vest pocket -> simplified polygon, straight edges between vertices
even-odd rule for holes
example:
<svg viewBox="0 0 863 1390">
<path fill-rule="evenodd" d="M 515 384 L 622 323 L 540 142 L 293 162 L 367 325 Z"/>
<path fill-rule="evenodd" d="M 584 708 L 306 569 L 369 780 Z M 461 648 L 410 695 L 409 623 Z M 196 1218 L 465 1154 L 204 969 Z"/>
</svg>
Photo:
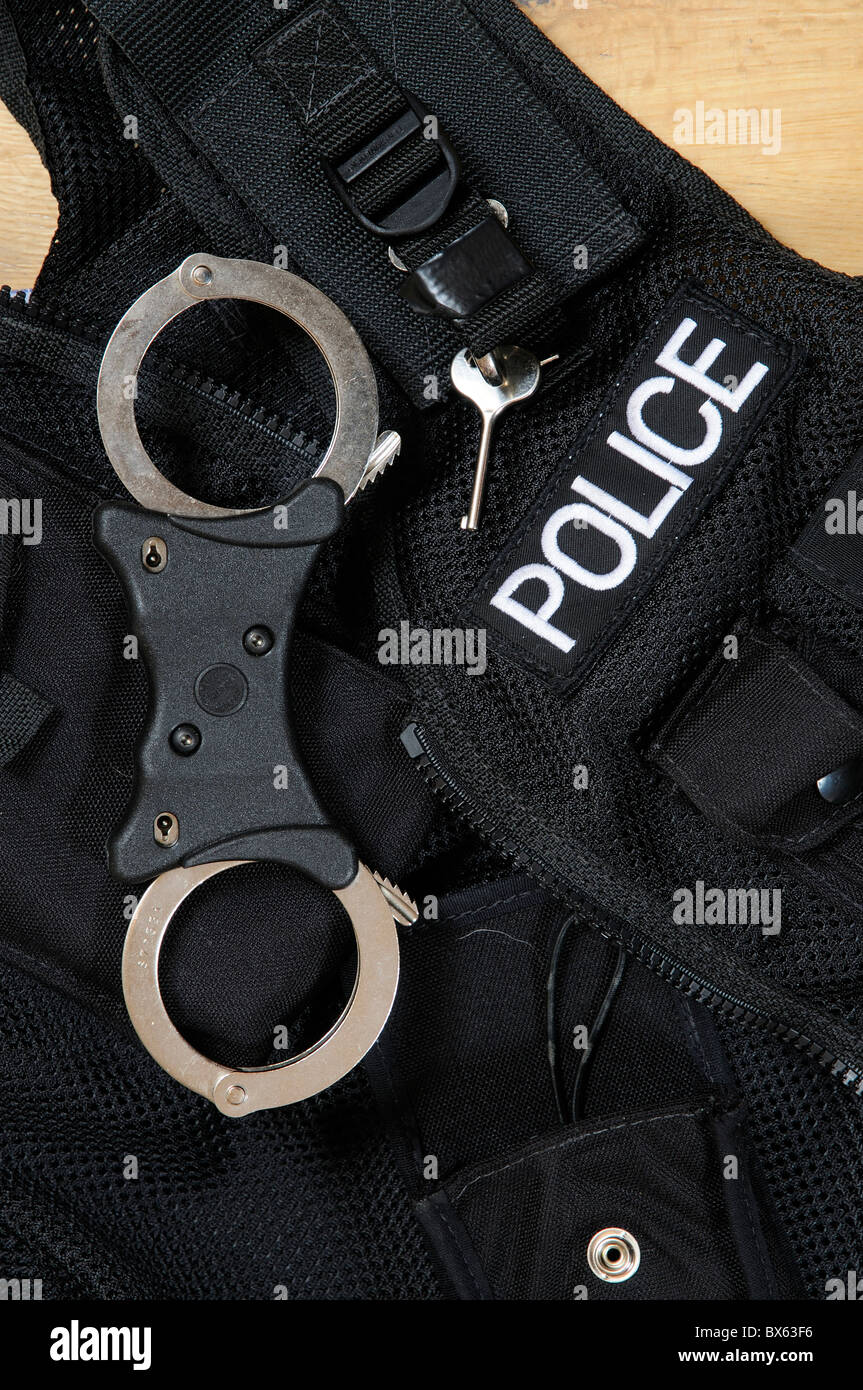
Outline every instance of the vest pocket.
<svg viewBox="0 0 863 1390">
<path fill-rule="evenodd" d="M 453 1268 L 482 1267 L 487 1291 L 465 1296 L 534 1300 L 686 1300 L 771 1299 L 777 1291 L 735 1138 L 736 1116 L 708 1102 L 572 1125 L 453 1176 L 426 1206 L 438 1208 L 441 1257 Z M 432 1211 L 422 1212 L 427 1230 Z"/>
</svg>

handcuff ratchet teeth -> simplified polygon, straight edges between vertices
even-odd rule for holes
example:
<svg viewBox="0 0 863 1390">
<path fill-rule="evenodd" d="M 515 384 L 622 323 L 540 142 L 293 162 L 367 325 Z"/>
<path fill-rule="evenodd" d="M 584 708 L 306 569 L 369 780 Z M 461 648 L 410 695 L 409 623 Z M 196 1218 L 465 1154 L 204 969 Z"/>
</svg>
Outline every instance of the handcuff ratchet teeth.
<svg viewBox="0 0 863 1390">
<path fill-rule="evenodd" d="M 389 463 L 398 451 L 398 435 L 378 432 L 378 400 L 374 373 L 361 341 L 346 317 L 321 291 L 288 272 L 265 264 L 195 254 L 141 295 L 119 322 L 106 347 L 99 375 L 96 407 L 104 446 L 116 474 L 140 506 L 111 501 L 96 509 L 94 540 L 121 580 L 151 684 L 148 724 L 137 752 L 135 792 L 125 818 L 108 847 L 113 875 L 130 884 L 155 879 L 141 896 L 130 922 L 123 952 L 122 985 L 131 1020 L 144 1046 L 170 1075 L 232 1117 L 296 1102 L 327 1088 L 351 1070 L 377 1040 L 389 1016 L 398 983 L 399 955 L 395 920 L 412 920 L 417 910 L 405 895 L 360 863 L 348 840 L 329 823 L 301 764 L 288 716 L 289 647 L 296 611 L 319 547 L 338 529 L 346 502 Z M 163 327 L 196 302 L 225 298 L 247 299 L 279 310 L 311 336 L 327 363 L 335 389 L 336 417 L 332 440 L 314 475 L 273 506 L 234 510 L 201 501 L 178 489 L 159 472 L 144 448 L 135 419 L 136 380 L 146 351 Z M 336 1023 L 312 1048 L 283 1062 L 256 1068 L 229 1068 L 199 1054 L 173 1025 L 162 999 L 158 974 L 161 945 L 177 909 L 200 884 L 223 871 L 259 859 L 291 865 L 332 891 L 349 915 L 357 944 L 357 973 L 352 995 Z"/>
</svg>

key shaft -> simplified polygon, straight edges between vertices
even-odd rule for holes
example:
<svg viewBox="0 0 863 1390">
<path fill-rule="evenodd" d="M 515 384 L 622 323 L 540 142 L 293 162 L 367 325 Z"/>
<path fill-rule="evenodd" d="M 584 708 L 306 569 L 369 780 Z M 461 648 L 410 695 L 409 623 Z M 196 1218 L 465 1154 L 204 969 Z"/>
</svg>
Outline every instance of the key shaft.
<svg viewBox="0 0 863 1390">
<path fill-rule="evenodd" d="M 482 425 L 468 513 L 462 520 L 462 528 L 473 531 L 478 528 L 486 481 L 494 425 L 499 415 L 511 405 L 528 398 L 537 388 L 540 376 L 540 363 L 532 353 L 516 346 L 502 346 L 494 350 L 493 358 L 499 380 L 491 382 L 466 349 L 458 353 L 451 364 L 451 377 L 455 389 L 474 404 L 481 416 Z"/>
</svg>

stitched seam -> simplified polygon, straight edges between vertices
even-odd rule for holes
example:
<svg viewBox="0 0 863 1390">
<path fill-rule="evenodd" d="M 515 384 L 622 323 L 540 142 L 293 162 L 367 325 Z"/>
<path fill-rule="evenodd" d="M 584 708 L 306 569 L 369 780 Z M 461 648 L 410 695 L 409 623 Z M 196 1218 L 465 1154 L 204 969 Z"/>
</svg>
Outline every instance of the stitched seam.
<svg viewBox="0 0 863 1390">
<path fill-rule="evenodd" d="M 684 1025 L 690 1038 L 694 1048 L 701 1061 L 703 1070 L 707 1080 L 714 1085 L 718 1085 L 717 1079 L 714 1074 L 697 1026 L 692 1009 L 692 1003 L 690 998 L 685 995 L 681 997 L 682 1012 L 684 1019 Z"/>
<path fill-rule="evenodd" d="M 318 20 L 313 57 L 313 63 L 306 109 L 306 120 L 308 124 L 311 119 L 312 103 L 318 66 L 320 45 L 324 20 L 324 10 L 318 12 Z"/>
<path fill-rule="evenodd" d="M 503 60 L 506 66 L 505 75 L 498 70 L 495 79 L 495 85 L 504 80 L 521 113 L 527 109 L 536 120 L 543 136 L 554 143 L 577 181 L 582 182 L 588 173 L 611 203 L 618 202 L 612 191 L 554 115 L 549 107 L 528 84 L 485 27 L 473 16 L 472 27 L 459 7 L 444 1 L 450 22 L 459 25 L 470 48 L 479 48 L 482 40 L 493 50 L 496 57 Z M 553 211 L 550 201 L 545 207 L 553 221 Z M 483 75 L 487 86 L 489 80 L 488 73 L 485 69 Z M 575 155 L 568 149 L 560 148 L 564 143 L 575 151 Z"/>
<path fill-rule="evenodd" d="M 451 1223 L 448 1215 L 443 1207 L 433 1208 L 437 1213 L 439 1219 L 449 1234 L 452 1245 L 461 1262 L 462 1266 L 475 1293 L 480 1294 L 481 1292 L 473 1271 L 462 1248 L 460 1241 Z"/>
<path fill-rule="evenodd" d="M 256 60 L 293 100 L 306 124 L 310 125 L 314 117 L 320 116 L 367 77 L 377 70 L 358 46 L 352 34 L 331 15 L 324 7 L 317 12 L 318 24 L 314 49 L 312 79 L 304 111 L 301 95 L 285 76 L 285 69 L 289 70 L 293 61 L 292 54 L 286 61 L 281 58 L 281 49 L 291 40 L 295 41 L 298 35 L 313 19 L 314 15 L 307 16 L 304 20 L 281 33 L 276 40 L 264 49 L 260 59 Z M 312 110 L 312 101 L 316 75 L 319 64 L 319 52 L 325 18 L 330 22 L 344 41 L 349 44 L 357 60 L 354 72 L 342 88 Z"/>
<path fill-rule="evenodd" d="M 537 897 L 538 889 L 526 889 L 497 900 L 490 904 L 477 906 L 473 908 L 467 909 L 445 919 L 442 925 L 452 923 L 468 917 L 492 911 L 497 908 L 527 897 Z"/>
<path fill-rule="evenodd" d="M 859 587 L 854 587 L 840 579 L 835 572 L 811 557 L 793 548 L 791 552 L 791 559 L 797 566 L 805 571 L 810 570 L 815 571 L 829 580 L 829 584 L 824 581 L 823 586 L 827 588 L 832 592 L 852 600 L 856 600 L 857 607 L 863 597 L 863 593 Z"/>
<path fill-rule="evenodd" d="M 249 71 L 248 66 L 239 71 L 227 84 L 209 97 L 201 104 L 190 120 L 191 127 L 195 128 L 202 116 L 219 101 L 223 100 L 234 88 L 238 86 L 247 78 Z"/>
<path fill-rule="evenodd" d="M 65 483 L 74 485 L 84 483 L 89 484 L 101 494 L 111 496 L 110 479 L 94 477 L 75 467 L 70 467 L 62 457 L 40 446 L 35 447 L 57 466 L 53 468 L 41 464 L 42 472 L 47 474 L 50 480 L 61 486 Z M 27 458 L 24 467 L 30 466 L 31 475 L 34 468 L 39 468 L 39 460 L 33 460 L 28 452 L 34 446 L 21 438 L 12 434 L 7 430 L 0 428 L 0 441 L 6 441 Z"/>
<path fill-rule="evenodd" d="M 580 124 L 584 119 L 583 99 L 577 93 L 573 93 L 562 79 L 554 70 L 548 57 L 544 56 L 538 60 L 539 67 L 564 99 L 571 120 L 576 124 Z M 655 173 L 662 175 L 666 172 L 665 161 L 661 159 L 658 152 L 651 145 L 649 161 Z M 518 46 L 518 52 L 524 53 L 527 62 L 537 61 L 526 39 L 521 39 Z M 591 118 L 590 123 L 591 129 L 595 130 L 596 122 Z M 632 123 L 636 124 L 628 113 L 624 113 Z M 565 131 L 567 126 L 561 126 Z M 558 53 L 555 57 L 563 56 Z"/>
<path fill-rule="evenodd" d="M 751 1235 L 756 1256 L 764 1284 L 772 1294 L 776 1292 L 774 1280 L 766 1262 L 759 1231 L 757 1227 L 755 1217 L 749 1185 L 746 1174 L 743 1174 L 742 1194 L 745 1212 Z"/>
<path fill-rule="evenodd" d="M 787 652 L 783 651 L 781 647 L 771 647 L 771 644 L 754 632 L 750 636 L 750 640 L 769 652 L 774 652 L 782 664 L 808 688 L 834 708 L 838 717 L 856 732 L 863 730 L 860 720 L 855 721 L 850 711 L 827 686 L 808 678 L 805 673 L 796 668 Z"/>
<path fill-rule="evenodd" d="M 571 1136 L 546 1148 L 532 1151 L 528 1154 L 521 1155 L 508 1164 L 496 1169 L 478 1175 L 467 1182 L 455 1196 L 454 1200 L 459 1201 L 469 1187 L 478 1182 L 487 1180 L 500 1174 L 509 1171 L 534 1158 L 541 1157 L 586 1139 L 629 1129 L 686 1118 L 693 1118 L 707 1113 L 707 1107 L 701 1107 L 690 1112 L 674 1112 L 632 1121 Z"/>
<path fill-rule="evenodd" d="M 756 839 L 761 843 L 779 848 L 800 846 L 810 841 L 815 843 L 840 816 L 847 820 L 852 819 L 855 806 L 863 797 L 863 790 L 850 801 L 828 813 L 821 824 L 796 836 L 782 835 L 775 832 L 763 832 L 748 827 L 721 810 L 700 784 L 689 774 L 666 752 L 657 757 L 657 764 L 670 772 L 674 772 L 680 788 L 688 793 L 695 793 L 700 799 L 699 809 L 708 812 L 716 822 L 734 831 L 741 832 Z"/>
</svg>

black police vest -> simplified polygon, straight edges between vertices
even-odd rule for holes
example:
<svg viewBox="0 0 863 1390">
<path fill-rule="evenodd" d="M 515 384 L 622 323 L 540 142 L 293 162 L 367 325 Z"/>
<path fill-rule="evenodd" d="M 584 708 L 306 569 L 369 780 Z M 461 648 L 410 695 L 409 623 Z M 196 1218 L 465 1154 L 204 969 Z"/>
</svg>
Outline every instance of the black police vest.
<svg viewBox="0 0 863 1390">
<path fill-rule="evenodd" d="M 0 1275 L 42 1278 L 46 1297 L 488 1299 L 817 1298 L 863 1263 L 860 978 L 863 860 L 858 823 L 863 782 L 863 564 L 857 547 L 862 346 L 860 285 L 784 249 L 706 177 L 620 112 L 506 0 L 268 3 L 125 0 L 5 0 L 0 91 L 49 164 L 60 213 L 58 232 L 32 295 L 5 289 L 0 300 L 0 1039 L 8 1086 L 0 1144 Z M 325 292 L 351 321 L 375 364 L 382 425 L 400 432 L 402 454 L 350 503 L 342 529 L 322 546 L 297 616 L 288 694 L 300 759 L 333 827 L 418 908 L 399 928 L 402 971 L 391 1019 L 363 1063 L 316 1097 L 234 1121 L 179 1085 L 140 1048 L 123 1007 L 120 953 L 149 872 L 123 883 L 109 873 L 105 848 L 134 795 L 135 751 L 153 697 L 118 580 L 92 540 L 96 508 L 128 500 L 99 439 L 95 387 L 105 342 L 134 299 L 197 251 L 288 270 Z M 289 494 L 317 467 L 333 428 L 333 385 L 312 341 L 268 310 L 232 298 L 197 306 L 161 333 L 137 379 L 137 421 L 150 458 L 176 488 L 227 508 L 257 508 Z M 325 886 L 263 854 L 190 896 L 163 946 L 160 984 L 170 1018 L 201 1054 L 256 1068 L 310 1048 L 335 1021 L 354 979 L 350 925 Z M 494 424 L 486 476 L 470 524 L 480 413 L 521 360 L 536 363 Z"/>
</svg>

